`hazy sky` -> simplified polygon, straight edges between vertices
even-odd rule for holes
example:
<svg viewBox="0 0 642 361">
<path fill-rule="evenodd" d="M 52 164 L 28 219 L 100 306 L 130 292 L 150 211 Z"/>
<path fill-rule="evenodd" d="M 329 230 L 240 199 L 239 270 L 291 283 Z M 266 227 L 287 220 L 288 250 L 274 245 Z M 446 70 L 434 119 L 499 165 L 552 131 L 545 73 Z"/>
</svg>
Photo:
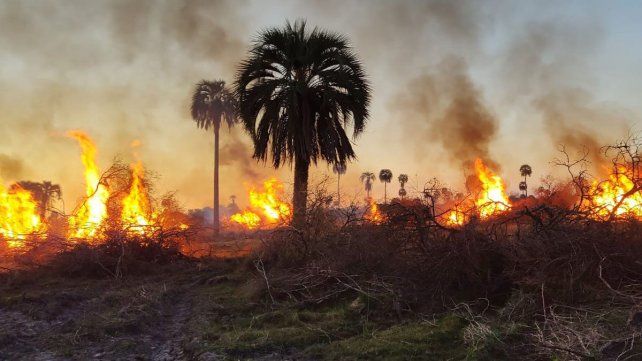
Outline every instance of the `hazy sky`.
<svg viewBox="0 0 642 361">
<path fill-rule="evenodd" d="M 390 168 L 396 177 L 401 172 L 409 174 L 411 190 L 433 176 L 455 188 L 462 188 L 467 162 L 478 156 L 496 165 L 512 191 L 517 191 L 519 165 L 527 162 L 534 168 L 533 184 L 542 176 L 556 171 L 550 163 L 560 142 L 573 147 L 602 145 L 639 129 L 642 104 L 638 99 L 642 91 L 642 22 L 642 2 L 632 1 L 410 1 L 94 1 L 0 0 L 0 134 L 0 176 L 6 182 L 21 180 L 51 180 L 62 185 L 68 209 L 83 191 L 82 167 L 76 143 L 60 135 L 70 129 L 85 129 L 99 146 L 99 164 L 106 169 L 116 156 L 126 162 L 132 159 L 130 143 L 137 138 L 143 143 L 137 151 L 147 168 L 157 174 L 159 192 L 176 191 L 180 201 L 188 208 L 209 205 L 211 197 L 213 134 L 197 129 L 189 116 L 189 99 L 196 81 L 219 78 L 232 82 L 236 63 L 243 58 L 253 37 L 262 29 L 305 17 L 309 24 L 345 34 L 361 58 L 373 86 L 372 114 L 365 133 L 355 141 L 358 161 L 348 166 L 344 191 L 352 196 L 361 192 L 357 176 L 363 171 Z M 234 194 L 245 204 L 244 181 L 255 182 L 273 174 L 290 183 L 292 173 L 286 168 L 277 172 L 250 158 L 249 138 L 238 129 L 222 133 L 222 201 Z M 318 164 L 316 179 L 329 170 L 325 164 Z M 376 184 L 375 195 L 382 195 L 383 187 Z"/>
</svg>

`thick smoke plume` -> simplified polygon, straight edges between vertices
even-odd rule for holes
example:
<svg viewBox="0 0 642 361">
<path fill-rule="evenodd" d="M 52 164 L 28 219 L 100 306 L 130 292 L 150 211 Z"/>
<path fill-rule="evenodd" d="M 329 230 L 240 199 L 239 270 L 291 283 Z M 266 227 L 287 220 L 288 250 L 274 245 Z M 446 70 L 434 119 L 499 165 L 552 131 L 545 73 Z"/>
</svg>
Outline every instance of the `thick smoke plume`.
<svg viewBox="0 0 642 361">
<path fill-rule="evenodd" d="M 413 134 L 415 139 L 420 139 L 427 143 L 436 142 L 442 146 L 451 161 L 466 167 L 470 167 L 476 158 L 480 158 L 488 165 L 497 168 L 498 164 L 491 159 L 489 146 L 496 136 L 498 128 L 497 120 L 489 110 L 485 104 L 480 91 L 473 83 L 468 74 L 466 64 L 460 59 L 449 59 L 441 64 L 434 74 L 425 74 L 413 80 L 408 86 L 408 90 L 398 97 L 395 106 L 402 110 L 401 117 L 406 134 Z"/>
</svg>

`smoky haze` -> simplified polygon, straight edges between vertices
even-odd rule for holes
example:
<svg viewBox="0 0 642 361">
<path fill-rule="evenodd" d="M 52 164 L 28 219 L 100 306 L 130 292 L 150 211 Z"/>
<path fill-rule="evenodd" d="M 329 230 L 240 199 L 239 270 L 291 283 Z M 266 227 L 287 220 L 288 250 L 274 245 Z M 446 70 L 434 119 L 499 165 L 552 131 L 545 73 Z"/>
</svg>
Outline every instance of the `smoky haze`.
<svg viewBox="0 0 642 361">
<path fill-rule="evenodd" d="M 114 158 L 133 159 L 129 145 L 135 139 L 142 141 L 138 153 L 145 166 L 160 176 L 158 190 L 175 191 L 188 208 L 209 205 L 212 191 L 213 134 L 197 129 L 189 117 L 190 94 L 198 80 L 220 78 L 231 83 L 235 70 L 258 31 L 299 18 L 347 36 L 362 61 L 373 86 L 372 116 L 364 134 L 356 142 L 357 160 L 342 179 L 345 193 L 360 192 L 359 173 L 387 168 L 410 175 L 409 189 L 432 176 L 443 178 L 451 185 L 462 189 L 469 162 L 479 156 L 489 163 L 516 189 L 519 164 L 532 164 L 535 178 L 553 171 L 549 163 L 559 142 L 575 148 L 600 146 L 619 137 L 636 122 L 640 110 L 619 84 L 642 84 L 638 72 L 614 73 L 615 68 L 629 69 L 617 53 L 605 57 L 604 47 L 615 44 L 601 8 L 551 2 L 516 3 L 505 1 L 218 1 L 6 1 L 0 2 L 0 131 L 4 136 L 0 149 L 0 174 L 6 182 L 24 179 L 49 180 L 61 184 L 69 205 L 82 195 L 82 170 L 76 144 L 58 135 L 69 129 L 84 129 L 97 141 L 99 164 L 105 170 Z M 253 160 L 250 139 L 237 127 L 221 134 L 221 200 L 235 193 L 244 204 L 245 182 L 256 182 L 272 174 L 288 182 L 292 172 L 287 168 L 277 171 Z M 328 168 L 321 164 L 315 173 L 331 173 Z M 377 183 L 374 194 L 383 193 Z"/>
<path fill-rule="evenodd" d="M 465 62 L 457 58 L 451 58 L 439 65 L 434 74 L 424 74 L 411 81 L 404 93 L 399 96 L 392 106 L 399 110 L 407 134 L 414 134 L 415 139 L 436 142 L 447 151 L 446 155 L 450 162 L 458 163 L 463 167 L 470 167 L 476 158 L 480 158 L 488 165 L 498 168 L 499 164 L 492 160 L 489 147 L 497 134 L 498 122 L 485 105 L 482 96 L 469 77 Z"/>
</svg>

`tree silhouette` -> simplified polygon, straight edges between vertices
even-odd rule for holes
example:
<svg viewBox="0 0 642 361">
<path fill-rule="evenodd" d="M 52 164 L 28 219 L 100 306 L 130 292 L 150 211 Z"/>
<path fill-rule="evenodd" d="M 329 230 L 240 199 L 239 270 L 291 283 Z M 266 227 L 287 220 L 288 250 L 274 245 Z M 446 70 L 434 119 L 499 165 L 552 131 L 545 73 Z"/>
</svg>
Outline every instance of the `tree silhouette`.
<svg viewBox="0 0 642 361">
<path fill-rule="evenodd" d="M 54 184 L 49 181 L 38 182 L 26 181 L 21 181 L 16 184 L 21 188 L 30 192 L 33 198 L 38 204 L 38 208 L 41 219 L 45 219 L 47 210 L 51 208 L 53 200 L 60 200 L 62 197 L 62 193 L 60 185 Z"/>
<path fill-rule="evenodd" d="M 237 103 L 233 94 L 230 90 L 225 87 L 225 82 L 220 80 L 212 81 L 206 81 L 204 80 L 197 84 L 192 97 L 191 111 L 191 115 L 198 127 L 206 130 L 213 129 L 214 135 L 214 184 L 213 207 L 213 222 L 214 234 L 217 236 L 220 230 L 219 203 L 219 131 L 223 120 L 230 128 L 237 120 Z"/>
<path fill-rule="evenodd" d="M 524 181 L 520 181 L 519 185 L 519 189 L 521 193 L 521 197 L 524 198 L 526 197 L 527 187 L 527 183 Z"/>
<path fill-rule="evenodd" d="M 333 172 L 338 175 L 337 176 L 337 206 L 340 207 L 341 205 L 340 199 L 341 195 L 340 188 L 340 181 L 341 175 L 345 174 L 347 170 L 347 165 L 342 163 L 335 163 L 333 166 Z"/>
<path fill-rule="evenodd" d="M 283 28 L 269 28 L 260 33 L 248 56 L 241 64 L 236 77 L 236 88 L 240 103 L 240 113 L 246 129 L 254 140 L 254 158 L 265 160 L 271 155 L 273 167 L 277 168 L 286 163 L 294 163 L 293 224 L 296 228 L 304 226 L 306 210 L 309 167 L 320 159 L 332 164 L 348 162 L 356 156 L 346 132 L 347 126 L 352 125 L 354 137 L 362 132 L 366 123 L 370 98 L 370 89 L 360 62 L 348 44 L 344 36 L 316 28 L 307 32 L 305 21 L 298 21 L 293 24 L 287 22 Z"/>
<path fill-rule="evenodd" d="M 531 176 L 532 172 L 532 170 L 531 166 L 527 164 L 524 164 L 520 166 L 520 173 L 523 178 L 524 178 L 523 182 L 521 183 L 520 184 L 520 191 L 522 191 L 524 196 L 527 197 L 528 195 L 527 185 L 526 178 Z M 524 186 L 522 190 L 522 184 L 523 183 Z"/>
<path fill-rule="evenodd" d="M 398 180 L 400 184 L 400 188 L 399 193 L 400 197 L 403 198 L 405 197 L 407 193 L 405 190 L 405 185 L 408 181 L 408 175 L 406 174 L 401 174 L 398 176 Z M 402 191 L 403 189 L 403 193 Z"/>
<path fill-rule="evenodd" d="M 371 172 L 363 172 L 360 177 L 360 181 L 364 183 L 365 189 L 367 193 L 367 198 L 370 198 L 370 193 L 372 189 L 372 183 L 375 179 L 375 174 Z"/>
<path fill-rule="evenodd" d="M 387 203 L 387 184 L 391 182 L 393 175 L 390 169 L 381 169 L 379 173 L 379 179 L 383 184 L 384 182 L 384 203 Z"/>
</svg>

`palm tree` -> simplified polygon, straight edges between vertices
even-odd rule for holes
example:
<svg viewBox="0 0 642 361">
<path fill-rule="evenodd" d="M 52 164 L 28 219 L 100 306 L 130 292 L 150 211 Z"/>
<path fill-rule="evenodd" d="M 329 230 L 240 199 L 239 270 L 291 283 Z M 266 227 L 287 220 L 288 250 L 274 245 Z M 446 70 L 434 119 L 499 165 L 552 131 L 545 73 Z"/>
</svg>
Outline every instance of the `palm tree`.
<svg viewBox="0 0 642 361">
<path fill-rule="evenodd" d="M 360 177 L 360 181 L 364 183 L 365 189 L 367 193 L 367 198 L 370 198 L 370 193 L 372 189 L 372 183 L 375 179 L 375 174 L 371 172 L 363 172 Z"/>
<path fill-rule="evenodd" d="M 341 175 L 345 174 L 347 170 L 347 165 L 343 163 L 335 163 L 333 166 L 333 172 L 338 175 L 337 176 L 337 205 L 340 209 L 340 181 Z"/>
<path fill-rule="evenodd" d="M 398 176 L 398 180 L 400 184 L 400 188 L 399 193 L 400 197 L 403 198 L 405 197 L 407 193 L 405 189 L 405 185 L 408 181 L 408 175 L 406 174 L 401 174 Z"/>
<path fill-rule="evenodd" d="M 300 228 L 305 224 L 309 167 L 320 159 L 332 164 L 344 163 L 356 157 L 346 129 L 351 123 L 354 137 L 363 131 L 368 117 L 368 107 L 370 100 L 370 88 L 361 64 L 342 35 L 316 28 L 307 32 L 305 21 L 297 21 L 293 25 L 289 22 L 282 28 L 270 28 L 261 32 L 245 60 L 240 65 L 235 84 L 240 104 L 240 114 L 246 129 L 254 141 L 254 157 L 265 161 L 270 153 L 273 166 L 277 168 L 287 163 L 294 165 L 293 226 Z"/>
<path fill-rule="evenodd" d="M 391 182 L 393 175 L 390 169 L 381 169 L 379 175 L 379 180 L 384 183 L 384 203 L 387 203 L 387 184 Z"/>
<path fill-rule="evenodd" d="M 33 198 L 38 204 L 38 209 L 40 214 L 40 218 L 44 220 L 46 216 L 46 211 L 50 209 L 54 199 L 60 200 L 62 197 L 62 193 L 60 185 L 54 184 L 50 181 L 37 182 L 27 181 L 21 181 L 16 184 L 21 188 L 30 192 Z"/>
<path fill-rule="evenodd" d="M 527 164 L 524 164 L 520 166 L 520 173 L 523 178 L 524 176 L 524 180 L 523 182 L 524 186 L 523 190 L 520 182 L 520 190 L 524 192 L 524 196 L 528 197 L 526 178 L 531 176 L 532 172 L 532 170 L 531 166 Z"/>
<path fill-rule="evenodd" d="M 207 130 L 212 128 L 214 133 L 214 185 L 213 208 L 213 221 L 214 235 L 218 235 L 220 226 L 219 213 L 219 131 L 223 120 L 230 128 L 237 120 L 237 103 L 233 94 L 229 89 L 225 87 L 225 82 L 221 80 L 209 81 L 204 80 L 197 84 L 192 97 L 191 111 L 191 115 L 198 127 Z"/>
<path fill-rule="evenodd" d="M 521 181 L 519 184 L 519 189 L 521 193 L 521 197 L 524 198 L 528 195 L 526 195 L 527 189 L 527 183 L 525 181 Z"/>
</svg>

